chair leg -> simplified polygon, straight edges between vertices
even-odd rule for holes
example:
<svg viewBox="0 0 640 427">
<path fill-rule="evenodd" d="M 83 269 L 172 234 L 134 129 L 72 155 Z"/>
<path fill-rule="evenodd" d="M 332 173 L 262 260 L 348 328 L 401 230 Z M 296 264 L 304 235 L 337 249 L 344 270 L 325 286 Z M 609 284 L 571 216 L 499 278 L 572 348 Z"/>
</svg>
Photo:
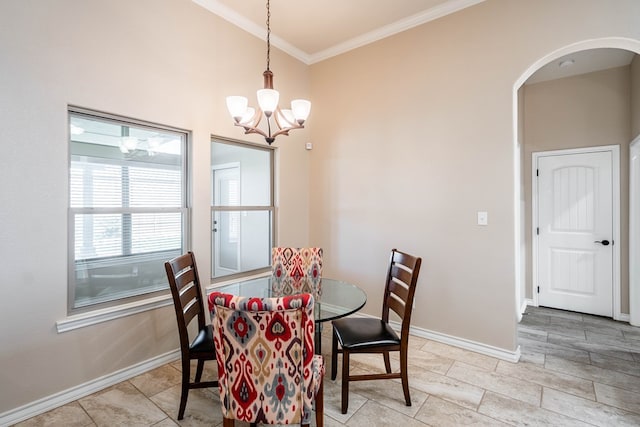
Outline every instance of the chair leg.
<svg viewBox="0 0 640 427">
<path fill-rule="evenodd" d="M 182 378 L 181 397 L 178 416 L 178 420 L 182 420 L 184 415 L 185 410 L 188 396 L 189 389 L 190 375 L 190 359 L 183 357 L 182 362 Z"/>
<path fill-rule="evenodd" d="M 234 419 L 224 418 L 223 421 L 223 427 L 234 427 L 235 423 L 235 421 Z"/>
<path fill-rule="evenodd" d="M 407 351 L 400 351 L 400 363 L 401 377 L 406 406 L 411 406 L 411 402 L 409 389 L 408 378 Z"/>
<path fill-rule="evenodd" d="M 331 365 L 331 379 L 332 381 L 336 379 L 337 373 L 337 360 L 338 346 L 338 342 L 337 337 L 334 330 L 332 337 L 332 342 Z"/>
<path fill-rule="evenodd" d="M 321 382 L 319 386 L 318 391 L 315 397 L 315 403 L 316 413 L 315 417 L 316 419 L 316 427 L 323 427 L 324 423 L 324 400 L 323 395 L 324 383 L 324 379 L 321 379 Z"/>
<path fill-rule="evenodd" d="M 341 408 L 342 414 L 346 414 L 348 409 L 349 382 L 349 362 L 350 356 L 349 352 L 343 348 L 342 355 L 343 353 L 342 366 L 342 398 Z"/>
<path fill-rule="evenodd" d="M 388 351 L 387 351 L 383 353 L 385 368 L 387 373 L 391 373 L 391 369 L 389 353 Z"/>
<path fill-rule="evenodd" d="M 195 378 L 195 382 L 197 383 L 201 381 L 204 365 L 204 361 L 203 359 L 199 359 L 197 363 L 197 368 Z"/>
</svg>

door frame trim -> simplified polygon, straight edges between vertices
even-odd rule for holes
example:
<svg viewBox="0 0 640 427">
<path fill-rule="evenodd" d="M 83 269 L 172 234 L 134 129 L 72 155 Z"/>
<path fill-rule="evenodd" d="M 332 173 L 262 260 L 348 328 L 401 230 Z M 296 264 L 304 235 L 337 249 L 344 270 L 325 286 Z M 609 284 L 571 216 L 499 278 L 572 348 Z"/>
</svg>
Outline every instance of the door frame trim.
<svg viewBox="0 0 640 427">
<path fill-rule="evenodd" d="M 531 195 L 532 199 L 531 208 L 532 275 L 532 286 L 533 306 L 539 306 L 537 289 L 538 277 L 538 236 L 535 231 L 538 226 L 538 186 L 536 173 L 538 160 L 540 157 L 601 152 L 610 152 L 612 156 L 612 223 L 613 233 L 612 240 L 619 243 L 613 245 L 612 276 L 613 307 L 612 311 L 614 320 L 622 320 L 628 316 L 621 314 L 620 306 L 621 292 L 620 227 L 620 215 L 621 209 L 620 202 L 620 145 L 601 146 L 534 152 L 532 154 L 532 175 L 531 179 L 532 187 Z"/>
</svg>

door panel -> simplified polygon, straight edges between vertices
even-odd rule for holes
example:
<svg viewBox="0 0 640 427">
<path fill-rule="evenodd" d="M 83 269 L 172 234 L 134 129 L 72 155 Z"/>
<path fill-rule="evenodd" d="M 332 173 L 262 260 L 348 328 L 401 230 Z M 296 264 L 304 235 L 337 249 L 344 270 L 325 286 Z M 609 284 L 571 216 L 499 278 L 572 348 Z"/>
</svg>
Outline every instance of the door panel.
<svg viewBox="0 0 640 427">
<path fill-rule="evenodd" d="M 241 267 L 240 262 L 240 212 L 232 211 L 223 211 L 221 212 L 216 212 L 214 228 L 214 241 L 215 245 L 214 262 L 214 271 L 218 276 L 223 272 L 230 274 L 239 271 Z M 230 167 L 222 169 L 215 169 L 213 174 L 214 204 L 217 206 L 239 206 L 240 202 L 240 172 L 239 167 Z"/>
<path fill-rule="evenodd" d="M 586 153 L 551 155 L 538 157 L 538 216 L 539 224 L 538 259 L 539 305 L 612 317 L 613 285 L 613 246 L 596 243 L 605 240 L 612 241 L 613 233 L 612 156 L 609 151 Z"/>
</svg>

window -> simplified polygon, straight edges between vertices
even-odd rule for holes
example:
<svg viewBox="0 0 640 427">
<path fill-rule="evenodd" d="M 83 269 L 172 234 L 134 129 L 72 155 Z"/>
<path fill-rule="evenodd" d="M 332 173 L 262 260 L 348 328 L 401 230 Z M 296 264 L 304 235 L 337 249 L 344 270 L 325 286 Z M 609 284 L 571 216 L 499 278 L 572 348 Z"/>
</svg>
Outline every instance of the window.
<svg viewBox="0 0 640 427">
<path fill-rule="evenodd" d="M 69 312 L 74 312 L 116 304 L 127 298 L 145 296 L 168 288 L 163 262 L 182 253 L 186 245 L 188 225 L 186 171 L 186 152 L 187 134 L 183 131 L 74 108 L 69 109 L 70 134 L 69 207 L 69 265 Z"/>
<path fill-rule="evenodd" d="M 273 187 L 273 148 L 242 143 L 215 137 L 212 141 L 211 158 L 212 178 L 212 275 L 213 279 L 228 278 L 264 271 L 270 268 L 275 218 Z"/>
</svg>

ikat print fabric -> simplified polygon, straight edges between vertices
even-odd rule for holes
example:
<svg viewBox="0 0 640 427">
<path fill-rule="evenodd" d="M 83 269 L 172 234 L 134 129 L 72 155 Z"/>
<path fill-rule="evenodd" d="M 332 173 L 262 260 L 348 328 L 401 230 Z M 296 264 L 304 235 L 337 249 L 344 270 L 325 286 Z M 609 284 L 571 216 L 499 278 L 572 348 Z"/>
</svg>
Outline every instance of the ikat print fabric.
<svg viewBox="0 0 640 427">
<path fill-rule="evenodd" d="M 305 293 L 276 298 L 241 297 L 214 291 L 208 298 L 213 327 L 218 369 L 218 378 L 223 417 L 255 423 L 276 424 L 309 423 L 312 415 L 312 404 L 325 372 L 323 357 L 314 353 L 314 299 L 311 294 Z"/>
</svg>

